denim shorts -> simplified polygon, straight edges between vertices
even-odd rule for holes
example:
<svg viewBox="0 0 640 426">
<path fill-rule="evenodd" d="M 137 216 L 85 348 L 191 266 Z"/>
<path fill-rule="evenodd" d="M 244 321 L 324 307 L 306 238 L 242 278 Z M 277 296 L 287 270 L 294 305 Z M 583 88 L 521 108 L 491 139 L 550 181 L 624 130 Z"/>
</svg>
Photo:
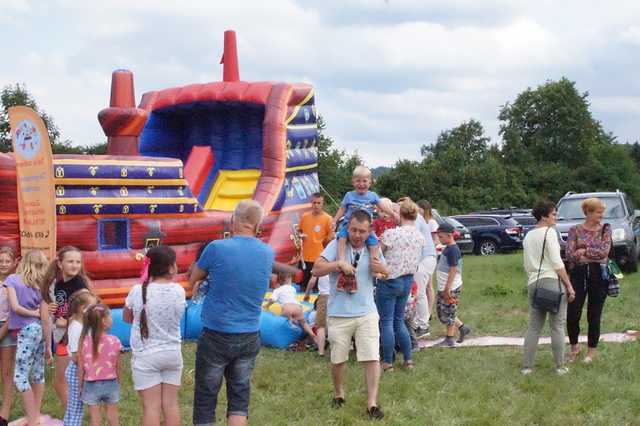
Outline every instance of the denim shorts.
<svg viewBox="0 0 640 426">
<path fill-rule="evenodd" d="M 7 347 L 16 346 L 17 342 L 16 337 L 15 337 L 10 333 L 12 332 L 8 332 L 6 336 L 0 340 L 0 348 Z M 0 321 L 0 329 L 7 322 L 5 321 Z"/>
<path fill-rule="evenodd" d="M 117 404 L 119 401 L 119 385 L 117 379 L 110 379 L 112 380 L 107 380 L 85 381 L 83 387 L 81 400 L 88 405 L 111 404 Z"/>
<path fill-rule="evenodd" d="M 199 340 L 196 353 L 195 376 L 195 387 L 193 407 L 193 425 L 211 425 L 215 423 L 215 412 L 218 394 L 224 377 L 227 389 L 227 415 L 248 416 L 251 384 L 251 378 L 255 364 L 255 360 L 260 348 L 259 332 L 249 333 L 226 333 L 209 330 L 205 328 Z"/>
</svg>

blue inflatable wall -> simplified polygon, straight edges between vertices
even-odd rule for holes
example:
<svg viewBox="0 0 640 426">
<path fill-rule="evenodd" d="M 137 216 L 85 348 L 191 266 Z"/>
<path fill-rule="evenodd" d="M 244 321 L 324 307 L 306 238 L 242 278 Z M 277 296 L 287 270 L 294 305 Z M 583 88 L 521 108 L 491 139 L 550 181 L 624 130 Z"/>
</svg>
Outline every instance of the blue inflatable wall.
<svg viewBox="0 0 640 426">
<path fill-rule="evenodd" d="M 260 318 L 260 336 L 263 345 L 281 349 L 285 349 L 298 340 L 303 336 L 303 332 L 301 328 L 296 325 L 291 325 L 286 318 L 272 313 L 268 311 L 263 311 Z M 196 340 L 200 335 L 202 331 L 201 312 L 202 304 L 194 304 L 189 300 L 181 324 L 182 336 L 184 340 Z M 122 308 L 111 309 L 113 324 L 110 333 L 118 337 L 125 348 L 131 347 L 129 341 L 131 329 L 131 325 L 124 322 L 122 315 Z M 308 316 L 309 312 L 305 312 L 305 317 Z M 306 307 L 310 305 L 305 303 Z"/>
</svg>

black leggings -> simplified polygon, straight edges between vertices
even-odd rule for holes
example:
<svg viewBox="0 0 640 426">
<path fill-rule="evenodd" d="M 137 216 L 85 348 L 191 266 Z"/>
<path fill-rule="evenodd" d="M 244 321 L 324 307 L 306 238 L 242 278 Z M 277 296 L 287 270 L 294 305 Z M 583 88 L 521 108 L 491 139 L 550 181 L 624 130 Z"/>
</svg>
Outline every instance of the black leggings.
<svg viewBox="0 0 640 426">
<path fill-rule="evenodd" d="M 593 348 L 597 347 L 600 336 L 600 327 L 602 310 L 607 296 L 607 289 L 608 283 L 601 278 L 601 273 L 600 264 L 596 263 L 590 263 L 576 265 L 570 272 L 570 277 L 575 293 L 575 300 L 568 304 L 567 313 L 567 331 L 571 345 L 577 345 L 580 332 L 580 320 L 584 304 L 587 297 L 588 347 Z"/>
</svg>

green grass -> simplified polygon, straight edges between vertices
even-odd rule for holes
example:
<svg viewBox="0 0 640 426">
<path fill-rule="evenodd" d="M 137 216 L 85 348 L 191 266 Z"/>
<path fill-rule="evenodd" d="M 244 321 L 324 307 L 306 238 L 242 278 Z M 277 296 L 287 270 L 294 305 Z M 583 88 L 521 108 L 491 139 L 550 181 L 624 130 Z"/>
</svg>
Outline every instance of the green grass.
<svg viewBox="0 0 640 426">
<path fill-rule="evenodd" d="M 525 378 L 519 374 L 521 350 L 517 348 L 486 348 L 428 349 L 415 354 L 416 368 L 410 372 L 398 370 L 381 378 L 380 402 L 387 415 L 382 424 L 395 425 L 605 425 L 640 424 L 640 343 L 602 344 L 599 358 L 591 365 L 575 364 L 568 376 L 554 376 L 550 346 L 540 346 L 535 373 Z M 350 363 L 347 380 L 347 405 L 341 410 L 330 409 L 332 390 L 328 361 L 312 353 L 293 353 L 264 348 L 260 353 L 253 379 L 250 425 L 369 425 L 364 413 L 366 401 L 361 368 L 354 362 Z M 464 321 L 474 327 L 475 335 L 500 335 L 523 336 L 527 319 L 521 254 L 486 257 L 465 256 L 464 273 L 465 287 L 460 306 L 460 314 Z M 640 302 L 640 274 L 632 274 L 623 280 L 621 297 L 607 300 L 603 317 L 603 332 L 622 331 L 628 328 L 638 328 L 636 312 Z M 131 384 L 127 354 L 124 367 L 126 379 L 122 387 L 120 407 L 121 425 L 138 425 L 140 421 L 140 404 Z M 184 344 L 185 371 L 180 395 L 183 424 L 190 424 L 193 389 L 194 343 Z M 44 411 L 60 417 L 64 414 L 48 384 Z M 220 394 L 217 417 L 220 422 L 224 422 L 225 394 Z M 436 335 L 443 334 L 443 327 L 433 322 Z M 18 401 L 14 409 L 16 415 L 22 410 Z"/>
</svg>

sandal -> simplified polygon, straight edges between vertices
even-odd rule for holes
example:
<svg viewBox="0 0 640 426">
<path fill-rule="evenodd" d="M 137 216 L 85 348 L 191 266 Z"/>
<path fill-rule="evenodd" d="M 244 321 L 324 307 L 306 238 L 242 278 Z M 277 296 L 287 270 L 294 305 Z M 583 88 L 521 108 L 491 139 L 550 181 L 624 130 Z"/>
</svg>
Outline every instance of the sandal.
<svg viewBox="0 0 640 426">
<path fill-rule="evenodd" d="M 382 363 L 382 368 L 383 372 L 392 372 L 394 371 L 394 367 L 393 364 Z"/>
<path fill-rule="evenodd" d="M 411 361 L 406 361 L 404 364 L 404 368 L 408 370 L 410 370 L 414 369 L 415 366 L 413 361 L 409 360 Z"/>
<path fill-rule="evenodd" d="M 568 363 L 572 363 L 576 361 L 578 357 L 581 352 L 581 350 L 580 350 L 576 352 L 571 351 L 567 356 L 567 361 Z"/>
</svg>

